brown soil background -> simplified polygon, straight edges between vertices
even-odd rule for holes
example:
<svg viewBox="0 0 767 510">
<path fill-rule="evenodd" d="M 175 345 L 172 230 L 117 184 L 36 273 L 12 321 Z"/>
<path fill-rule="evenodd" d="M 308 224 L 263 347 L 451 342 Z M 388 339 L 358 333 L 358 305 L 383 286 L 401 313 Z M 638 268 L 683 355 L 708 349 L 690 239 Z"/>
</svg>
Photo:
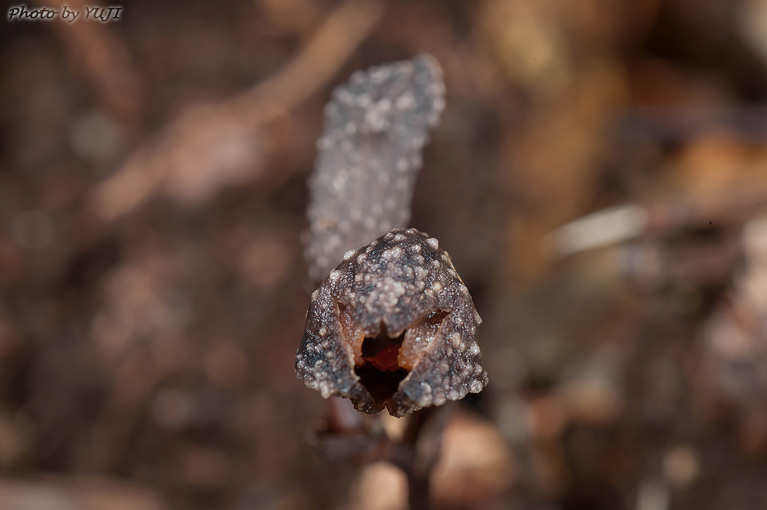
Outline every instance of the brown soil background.
<svg viewBox="0 0 767 510">
<path fill-rule="evenodd" d="M 2 21 L 0 46 L 0 509 L 402 509 L 402 479 L 386 466 L 357 466 L 323 460 L 311 446 L 311 432 L 323 415 L 323 400 L 296 380 L 292 365 L 311 291 L 301 253 L 307 193 L 325 101 L 352 71 L 429 51 L 442 64 L 448 93 L 446 110 L 428 145 L 414 200 L 412 225 L 438 238 L 465 281 L 484 320 L 478 336 L 492 385 L 463 402 L 447 433 L 443 459 L 433 476 L 435 505 L 440 509 L 754 509 L 767 507 L 767 271 L 764 221 L 767 202 L 767 5 L 764 0 L 400 1 L 259 0 L 226 2 L 126 2 L 119 22 Z M 598 209 L 634 203 L 651 214 L 651 224 L 631 240 L 562 257 L 544 249 L 554 229 Z"/>
</svg>

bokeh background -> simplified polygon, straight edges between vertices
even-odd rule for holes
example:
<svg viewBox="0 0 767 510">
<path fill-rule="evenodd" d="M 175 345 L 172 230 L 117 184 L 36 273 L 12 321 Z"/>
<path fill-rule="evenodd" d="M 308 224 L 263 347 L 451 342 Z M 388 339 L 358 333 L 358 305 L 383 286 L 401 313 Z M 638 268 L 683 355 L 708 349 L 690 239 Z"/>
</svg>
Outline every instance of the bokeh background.
<svg viewBox="0 0 767 510">
<path fill-rule="evenodd" d="M 427 148 L 414 199 L 412 225 L 440 239 L 471 291 L 484 321 L 479 340 L 492 385 L 464 402 L 447 430 L 442 458 L 432 477 L 436 509 L 515 509 L 750 510 L 767 507 L 767 70 L 767 2 L 763 0 L 480 0 L 476 1 L 260 0 L 227 2 L 138 0 L 125 3 L 119 22 L 2 22 L 0 42 L 0 509 L 122 509 L 403 509 L 403 476 L 388 465 L 357 466 L 325 460 L 312 446 L 312 432 L 323 417 L 324 401 L 295 378 L 293 364 L 311 289 L 301 253 L 308 188 L 324 106 L 332 90 L 356 70 L 429 51 L 442 65 L 448 92 L 447 109 Z M 631 213 L 564 227 L 586 215 L 616 206 Z"/>
</svg>

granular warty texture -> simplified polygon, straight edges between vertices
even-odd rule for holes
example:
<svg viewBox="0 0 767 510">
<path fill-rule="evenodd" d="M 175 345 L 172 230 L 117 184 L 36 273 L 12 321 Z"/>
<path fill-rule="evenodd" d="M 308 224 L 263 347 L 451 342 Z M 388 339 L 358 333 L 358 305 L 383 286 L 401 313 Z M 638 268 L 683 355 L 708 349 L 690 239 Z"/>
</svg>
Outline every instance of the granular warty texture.
<svg viewBox="0 0 767 510">
<path fill-rule="evenodd" d="M 310 275 L 316 281 L 321 281 L 340 261 L 344 251 L 363 245 L 393 228 L 406 226 L 409 220 L 415 178 L 422 164 L 421 150 L 427 142 L 429 129 L 437 124 L 445 103 L 441 71 L 434 58 L 420 54 L 411 60 L 392 63 L 353 73 L 349 83 L 334 90 L 333 99 L 326 105 L 323 134 L 317 142 L 318 154 L 315 168 L 309 182 L 311 197 L 308 214 L 310 224 L 306 252 Z"/>
<path fill-rule="evenodd" d="M 489 381 L 481 362 L 479 347 L 475 339 L 476 329 L 481 321 L 468 290 L 456 272 L 447 253 L 439 247 L 438 241 L 414 229 L 395 229 L 362 248 L 345 253 L 341 262 L 313 294 L 307 315 L 304 336 L 298 349 L 295 366 L 298 376 L 311 388 L 319 390 L 325 398 L 335 395 L 350 398 L 358 410 L 371 414 L 387 408 L 392 415 L 400 417 L 424 407 L 442 405 L 448 400 L 460 400 L 469 393 L 479 393 Z"/>
</svg>

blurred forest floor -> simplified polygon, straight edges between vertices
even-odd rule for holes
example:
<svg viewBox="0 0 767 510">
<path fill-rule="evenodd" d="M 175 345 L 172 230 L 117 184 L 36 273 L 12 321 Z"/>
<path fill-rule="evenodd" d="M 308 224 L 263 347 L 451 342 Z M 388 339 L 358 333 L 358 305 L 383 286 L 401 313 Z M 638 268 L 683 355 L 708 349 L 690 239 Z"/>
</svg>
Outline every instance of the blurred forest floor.
<svg viewBox="0 0 767 510">
<path fill-rule="evenodd" d="M 402 476 L 385 465 L 358 467 L 329 463 L 312 449 L 310 432 L 323 415 L 323 400 L 294 377 L 293 360 L 310 298 L 301 246 L 307 200 L 306 180 L 313 167 L 324 102 L 351 71 L 429 51 L 444 66 L 448 105 L 427 149 L 417 186 L 412 225 L 440 239 L 474 297 L 484 321 L 478 336 L 492 385 L 463 403 L 446 434 L 442 461 L 433 475 L 434 495 L 438 509 L 767 509 L 767 0 L 401 1 L 257 0 L 226 3 L 136 0 L 125 5 L 120 22 L 4 22 L 0 40 L 0 509 L 402 509 Z M 560 227 L 611 206 L 611 212 Z"/>
</svg>

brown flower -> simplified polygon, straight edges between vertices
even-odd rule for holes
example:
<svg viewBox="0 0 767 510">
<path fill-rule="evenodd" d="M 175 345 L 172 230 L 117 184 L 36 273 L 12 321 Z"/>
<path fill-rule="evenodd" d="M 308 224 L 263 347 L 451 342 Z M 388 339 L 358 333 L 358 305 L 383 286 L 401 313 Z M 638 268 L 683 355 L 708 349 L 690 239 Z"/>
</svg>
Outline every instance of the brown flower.
<svg viewBox="0 0 767 510">
<path fill-rule="evenodd" d="M 360 412 L 375 413 L 386 407 L 393 416 L 401 417 L 421 408 L 461 399 L 467 394 L 480 392 L 488 382 L 487 374 L 481 365 L 479 348 L 475 340 L 476 328 L 481 321 L 468 290 L 456 272 L 447 253 L 439 248 L 438 241 L 414 229 L 394 229 L 365 247 L 347 252 L 342 263 L 337 266 L 313 294 L 307 316 L 304 336 L 297 352 L 295 367 L 298 375 L 309 387 L 319 390 L 325 398 L 335 395 L 349 398 Z"/>
</svg>

